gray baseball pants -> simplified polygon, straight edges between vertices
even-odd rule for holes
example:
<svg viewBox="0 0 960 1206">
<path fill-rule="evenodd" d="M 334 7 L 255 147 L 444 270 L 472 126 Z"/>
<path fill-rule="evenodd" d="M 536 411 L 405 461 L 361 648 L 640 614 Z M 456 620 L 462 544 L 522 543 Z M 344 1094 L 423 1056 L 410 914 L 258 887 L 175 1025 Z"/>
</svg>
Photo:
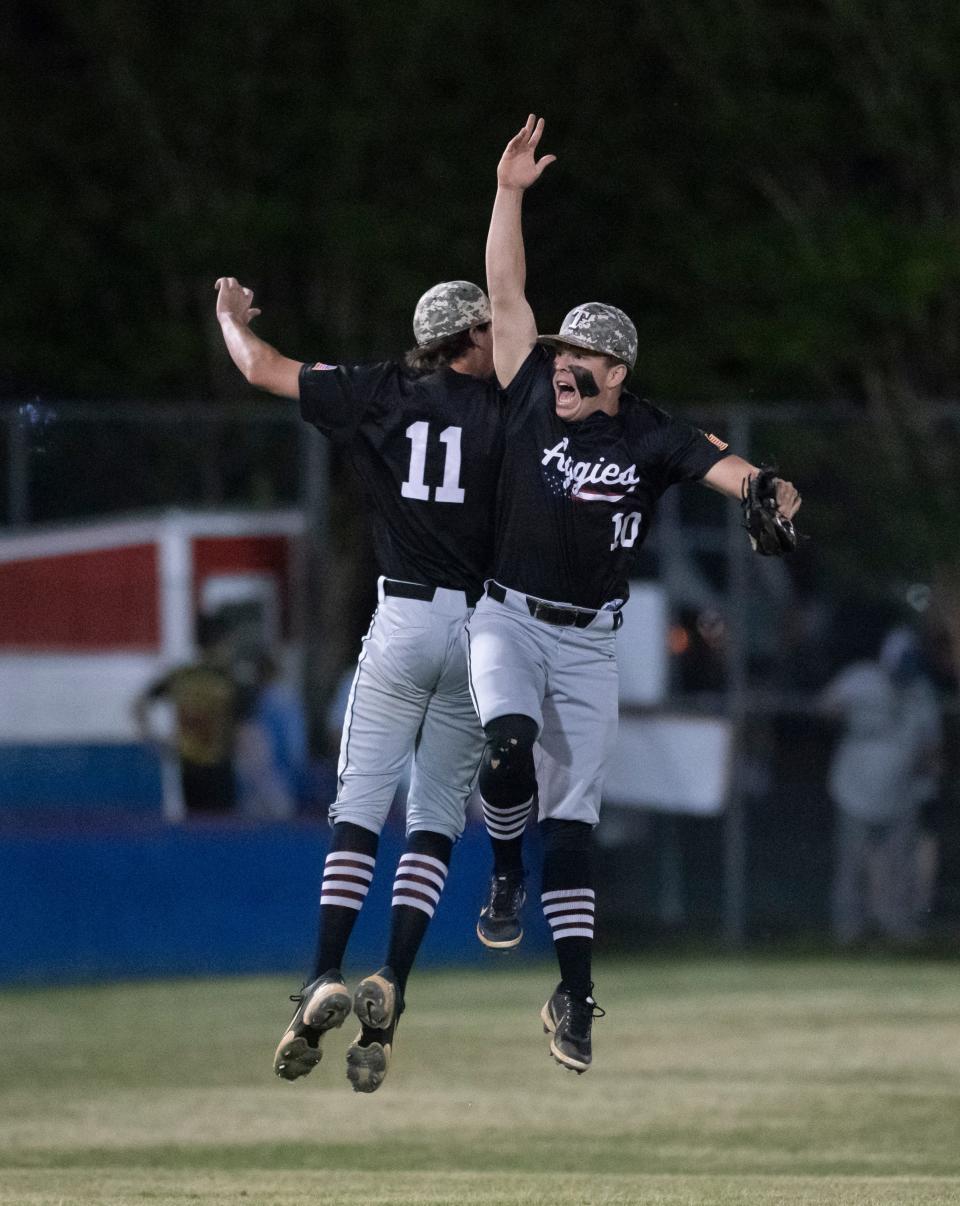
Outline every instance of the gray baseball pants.
<svg viewBox="0 0 960 1206">
<path fill-rule="evenodd" d="M 387 817 L 398 785 L 412 751 L 413 763 L 407 802 L 406 833 L 427 829 L 457 839 L 464 829 L 466 805 L 474 783 L 485 741 L 468 689 L 465 628 L 470 612 L 465 593 L 442 588 L 430 589 L 380 578 L 378 586 L 379 603 L 363 643 L 346 710 L 340 748 L 337 797 L 329 812 L 331 822 L 350 822 L 379 833 Z M 433 598 L 398 597 L 390 591 L 415 588 Z"/>
<path fill-rule="evenodd" d="M 557 625 L 530 614 L 537 601 L 517 591 L 492 584 L 503 596 L 503 603 L 484 595 L 467 624 L 470 686 L 482 725 L 504 714 L 524 714 L 535 720 L 540 732 L 534 754 L 539 792 L 539 821 L 548 818 L 586 822 L 594 826 L 599 818 L 604 771 L 615 746 L 618 716 L 618 680 L 614 612 L 599 611 L 587 626 Z M 540 601 L 554 613 L 559 606 Z"/>
</svg>

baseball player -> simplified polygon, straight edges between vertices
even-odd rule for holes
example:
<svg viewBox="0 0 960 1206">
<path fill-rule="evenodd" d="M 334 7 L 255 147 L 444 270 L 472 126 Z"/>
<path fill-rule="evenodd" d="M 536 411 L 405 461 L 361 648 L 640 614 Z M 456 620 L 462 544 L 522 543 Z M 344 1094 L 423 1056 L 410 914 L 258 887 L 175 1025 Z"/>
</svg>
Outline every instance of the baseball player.
<svg viewBox="0 0 960 1206">
<path fill-rule="evenodd" d="M 759 471 L 718 439 L 673 418 L 623 388 L 637 357 L 636 328 L 622 310 L 592 301 L 568 312 L 557 335 L 540 336 L 525 294 L 525 265 L 521 223 L 522 196 L 555 157 L 535 158 L 544 123 L 531 116 L 503 153 L 487 246 L 487 274 L 492 307 L 495 369 L 507 398 L 506 441 L 499 493 L 493 574 L 468 626 L 470 683 L 487 740 L 478 780 L 488 820 L 501 816 L 503 836 L 494 842 L 495 869 L 509 886 L 523 883 L 519 828 L 536 798 L 544 851 L 541 904 L 551 927 L 562 979 L 540 1013 L 557 1062 L 581 1074 L 592 1064 L 591 1021 L 601 1014 L 592 995 L 591 962 L 594 933 L 594 894 L 590 863 L 591 832 L 598 820 L 604 767 L 615 743 L 618 702 L 616 639 L 633 561 L 649 530 L 658 498 L 673 483 L 698 480 L 739 499 L 744 482 Z M 510 894 L 506 889 L 477 923 L 481 938 L 492 945 L 518 928 L 509 912 Z M 776 480 L 776 505 L 788 520 L 799 507 L 799 495 L 791 483 Z"/>
<path fill-rule="evenodd" d="M 404 364 L 391 362 L 353 366 L 301 363 L 285 358 L 251 332 L 254 294 L 231 277 L 218 280 L 218 315 L 229 353 L 249 382 L 278 395 L 299 399 L 303 417 L 346 448 L 373 510 L 379 603 L 362 646 L 343 724 L 336 799 L 329 811 L 333 833 L 323 872 L 317 951 L 308 984 L 293 999 L 298 1007 L 277 1048 L 273 1067 L 288 1081 L 306 1074 L 320 1061 L 322 1034 L 343 1023 L 352 1003 L 340 970 L 350 935 L 372 880 L 379 836 L 410 754 L 414 753 L 407 807 L 407 843 L 394 877 L 390 939 L 384 967 L 359 982 L 352 1002 L 362 1028 L 347 1052 L 347 1074 L 356 1091 L 374 1092 L 386 1076 L 409 972 L 444 885 L 453 844 L 463 830 L 466 804 L 485 742 L 468 690 L 464 625 L 481 592 L 491 553 L 495 488 L 502 452 L 501 400 L 493 378 L 489 302 L 479 287 L 464 281 L 443 282 L 428 291 L 417 303 L 413 324 L 417 345 Z"/>
</svg>

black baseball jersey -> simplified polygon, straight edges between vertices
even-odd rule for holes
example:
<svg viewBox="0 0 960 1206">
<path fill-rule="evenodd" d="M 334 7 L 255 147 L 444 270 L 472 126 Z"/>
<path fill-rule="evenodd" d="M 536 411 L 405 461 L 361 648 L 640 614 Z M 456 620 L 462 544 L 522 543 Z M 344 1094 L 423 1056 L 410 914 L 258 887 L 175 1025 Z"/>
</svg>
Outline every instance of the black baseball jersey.
<svg viewBox="0 0 960 1206">
<path fill-rule="evenodd" d="M 545 599 L 592 609 L 619 606 L 628 598 L 628 579 L 635 556 L 650 530 L 658 498 L 672 483 L 698 479 L 727 454 L 726 445 L 631 394 L 623 393 L 616 417 L 599 411 L 578 422 L 567 422 L 556 416 L 552 374 L 553 353 L 537 344 L 507 389 L 506 446 L 499 490 L 494 578 L 503 585 Z"/>
<path fill-rule="evenodd" d="M 373 514 L 373 536 L 379 572 L 390 578 L 465 591 L 471 598 L 479 596 L 491 561 L 496 488 L 503 448 L 502 398 L 496 385 L 446 368 L 421 376 L 395 362 L 354 366 L 303 365 L 300 372 L 301 416 L 346 448 L 363 485 Z"/>
</svg>

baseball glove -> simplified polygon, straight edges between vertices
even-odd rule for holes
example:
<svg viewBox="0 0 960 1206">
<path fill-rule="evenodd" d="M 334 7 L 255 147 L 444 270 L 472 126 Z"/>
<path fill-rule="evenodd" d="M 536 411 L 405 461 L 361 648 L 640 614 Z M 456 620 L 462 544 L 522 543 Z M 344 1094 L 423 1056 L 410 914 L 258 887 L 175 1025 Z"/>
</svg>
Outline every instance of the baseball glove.
<svg viewBox="0 0 960 1206">
<path fill-rule="evenodd" d="M 798 536 L 792 522 L 778 512 L 776 497 L 776 468 L 762 465 L 758 473 L 744 480 L 741 498 L 741 505 L 743 512 L 743 526 L 748 534 L 754 551 L 764 556 L 781 556 L 795 551 L 798 543 Z"/>
</svg>

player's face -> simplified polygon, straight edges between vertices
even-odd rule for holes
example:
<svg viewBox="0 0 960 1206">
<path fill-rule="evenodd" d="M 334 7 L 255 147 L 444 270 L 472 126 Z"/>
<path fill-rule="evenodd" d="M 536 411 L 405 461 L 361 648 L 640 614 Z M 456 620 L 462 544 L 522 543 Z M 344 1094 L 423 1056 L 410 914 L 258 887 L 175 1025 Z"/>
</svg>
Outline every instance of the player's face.
<svg viewBox="0 0 960 1206">
<path fill-rule="evenodd" d="M 558 347 L 555 354 L 553 377 L 556 414 L 565 421 L 579 421 L 598 409 L 609 410 L 611 398 L 616 399 L 616 387 L 624 377 L 618 366 L 611 366 L 609 358 L 601 354 L 567 345 Z"/>
</svg>

